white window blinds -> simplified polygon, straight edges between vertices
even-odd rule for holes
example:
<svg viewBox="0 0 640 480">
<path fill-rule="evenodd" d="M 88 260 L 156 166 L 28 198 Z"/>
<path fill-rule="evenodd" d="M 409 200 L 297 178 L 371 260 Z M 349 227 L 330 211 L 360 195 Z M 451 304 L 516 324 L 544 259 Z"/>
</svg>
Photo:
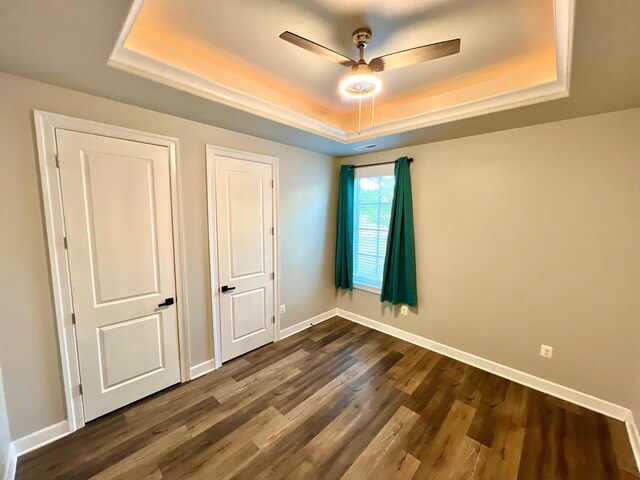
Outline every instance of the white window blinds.
<svg viewBox="0 0 640 480">
<path fill-rule="evenodd" d="M 387 240 L 395 182 L 394 171 L 394 164 L 357 168 L 355 175 L 354 202 L 354 287 L 379 292 L 381 287 Z"/>
</svg>

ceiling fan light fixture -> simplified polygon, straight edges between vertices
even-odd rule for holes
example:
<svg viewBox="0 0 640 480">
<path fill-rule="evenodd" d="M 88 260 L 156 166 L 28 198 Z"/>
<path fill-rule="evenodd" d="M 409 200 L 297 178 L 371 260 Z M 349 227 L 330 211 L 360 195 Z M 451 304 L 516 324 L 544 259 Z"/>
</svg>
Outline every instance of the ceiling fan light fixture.
<svg viewBox="0 0 640 480">
<path fill-rule="evenodd" d="M 382 81 L 377 77 L 371 74 L 359 74 L 355 75 L 351 75 L 342 80 L 339 86 L 340 93 L 346 97 L 355 98 L 365 98 L 375 95 L 381 91 L 382 87 Z"/>
<path fill-rule="evenodd" d="M 351 72 L 339 83 L 339 90 L 342 95 L 351 98 L 364 98 L 373 96 L 380 92 L 382 88 L 382 82 L 380 78 L 374 75 L 368 65 L 364 64 L 359 64 L 351 68 Z"/>
</svg>

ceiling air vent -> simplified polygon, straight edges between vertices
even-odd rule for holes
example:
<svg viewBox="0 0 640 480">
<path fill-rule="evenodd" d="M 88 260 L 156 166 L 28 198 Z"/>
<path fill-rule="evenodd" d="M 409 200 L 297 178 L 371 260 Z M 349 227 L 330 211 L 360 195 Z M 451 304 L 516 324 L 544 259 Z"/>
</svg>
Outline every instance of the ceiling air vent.
<svg viewBox="0 0 640 480">
<path fill-rule="evenodd" d="M 354 148 L 355 151 L 360 151 L 358 152 L 370 150 L 375 148 L 378 146 L 375 144 L 369 144 L 360 146 Z"/>
</svg>

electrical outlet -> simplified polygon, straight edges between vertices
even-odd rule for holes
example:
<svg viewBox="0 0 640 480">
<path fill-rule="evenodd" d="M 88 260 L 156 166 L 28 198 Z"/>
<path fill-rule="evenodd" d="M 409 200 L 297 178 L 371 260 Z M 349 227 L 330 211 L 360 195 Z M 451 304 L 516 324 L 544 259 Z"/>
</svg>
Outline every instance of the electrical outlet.
<svg viewBox="0 0 640 480">
<path fill-rule="evenodd" d="M 401 308 L 401 315 L 405 315 L 404 316 L 408 315 L 408 305 L 402 305 Z"/>
<path fill-rule="evenodd" d="M 282 314 L 286 312 L 286 306 L 287 305 L 284 304 L 280 305 L 280 313 L 282 313 Z"/>
<path fill-rule="evenodd" d="M 552 358 L 553 352 L 553 347 L 546 345 L 542 344 L 540 350 L 540 356 L 547 358 Z"/>
</svg>

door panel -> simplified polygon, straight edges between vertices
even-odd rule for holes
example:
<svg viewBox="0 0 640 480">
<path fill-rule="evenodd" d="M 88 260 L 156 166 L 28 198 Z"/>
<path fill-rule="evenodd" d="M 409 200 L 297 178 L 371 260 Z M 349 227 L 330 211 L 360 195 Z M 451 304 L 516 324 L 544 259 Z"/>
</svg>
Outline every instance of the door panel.
<svg viewBox="0 0 640 480">
<path fill-rule="evenodd" d="M 235 281 L 247 276 L 265 273 L 265 251 L 264 238 L 265 224 L 263 216 L 263 203 L 264 199 L 263 184 L 263 172 L 251 173 L 228 170 L 226 183 L 229 226 L 228 234 L 230 239 L 228 243 L 230 266 L 229 265 L 230 280 Z"/>
<path fill-rule="evenodd" d="M 220 292 L 220 318 L 221 354 L 223 362 L 273 341 L 274 337 L 273 232 L 273 174 L 272 165 L 216 155 L 216 208 L 218 231 L 218 277 L 220 286 L 230 287 L 229 292 Z"/>
<path fill-rule="evenodd" d="M 233 327 L 233 341 L 241 340 L 243 337 L 268 329 L 265 293 L 264 287 L 258 289 L 240 293 L 230 296 L 231 302 L 231 323 Z"/>
<path fill-rule="evenodd" d="M 99 336 L 99 354 L 101 361 L 101 377 L 103 390 L 110 389 L 124 382 L 134 380 L 164 367 L 165 359 L 163 348 L 162 320 L 160 315 L 155 314 L 98 328 Z"/>
<path fill-rule="evenodd" d="M 158 244 L 154 213 L 155 203 L 153 186 L 153 159 L 117 156 L 103 153 L 83 152 L 81 156 L 81 165 L 86 206 L 89 245 L 92 255 L 90 260 L 96 305 L 117 301 L 124 301 L 151 294 L 158 294 L 161 288 L 159 271 Z M 127 232 L 126 238 L 122 238 L 121 232 Z"/>
<path fill-rule="evenodd" d="M 158 304 L 175 295 L 175 269 L 174 265 L 169 160 L 168 148 L 164 147 L 64 130 L 56 130 L 74 311 L 76 316 L 76 331 L 85 416 L 88 421 L 180 381 L 176 304 L 160 308 Z"/>
</svg>

